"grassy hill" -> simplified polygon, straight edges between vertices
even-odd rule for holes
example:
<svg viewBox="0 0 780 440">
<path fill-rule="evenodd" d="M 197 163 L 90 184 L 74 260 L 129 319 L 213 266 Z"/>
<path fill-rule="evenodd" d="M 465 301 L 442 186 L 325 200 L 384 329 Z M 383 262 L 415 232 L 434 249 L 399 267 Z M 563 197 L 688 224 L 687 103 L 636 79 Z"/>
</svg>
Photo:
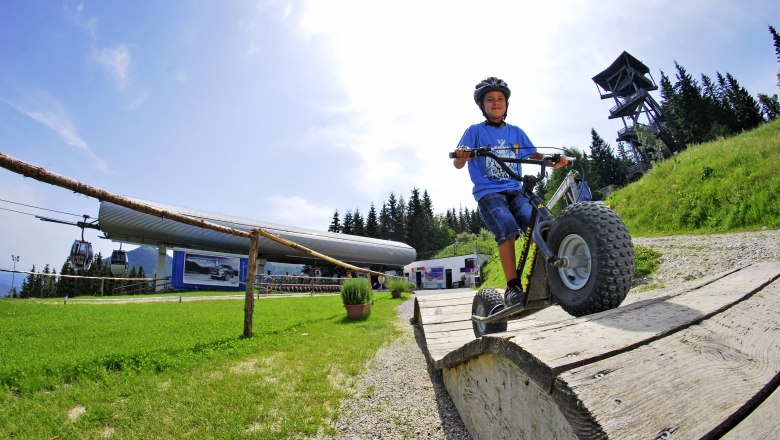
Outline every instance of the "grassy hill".
<svg viewBox="0 0 780 440">
<path fill-rule="evenodd" d="M 607 202 L 623 219 L 633 236 L 648 236 L 699 233 L 709 233 L 780 228 L 780 119 L 734 137 L 704 144 L 691 146 L 678 155 L 658 164 L 640 180 L 612 194 Z"/>
<path fill-rule="evenodd" d="M 633 237 L 717 233 L 780 228 L 780 119 L 734 137 L 704 144 L 690 146 L 679 154 L 653 166 L 652 170 L 639 180 L 613 193 L 606 202 L 621 216 Z M 505 282 L 497 252 L 482 269 L 484 287 L 505 288 Z M 638 270 L 648 272 L 657 262 L 658 254 L 646 248 L 636 248 Z"/>
</svg>

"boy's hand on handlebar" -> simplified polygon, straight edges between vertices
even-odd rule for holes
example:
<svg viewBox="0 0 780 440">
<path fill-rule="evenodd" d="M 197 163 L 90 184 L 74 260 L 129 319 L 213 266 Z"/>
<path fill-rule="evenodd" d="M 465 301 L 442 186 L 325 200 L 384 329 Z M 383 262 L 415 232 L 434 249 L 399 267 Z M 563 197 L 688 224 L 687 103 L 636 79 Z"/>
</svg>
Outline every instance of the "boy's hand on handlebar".
<svg viewBox="0 0 780 440">
<path fill-rule="evenodd" d="M 456 169 L 460 169 L 464 167 L 467 162 L 471 160 L 472 156 L 472 150 L 467 147 L 463 146 L 459 146 L 453 153 L 450 153 L 450 157 L 454 158 L 453 163 Z"/>
<path fill-rule="evenodd" d="M 455 151 L 456 159 L 459 159 L 467 161 L 471 160 L 471 155 L 470 148 L 469 148 L 465 146 L 459 146 Z"/>
<path fill-rule="evenodd" d="M 556 169 L 561 168 L 569 164 L 570 162 L 568 158 L 564 156 L 559 156 L 557 161 L 550 161 L 549 160 L 548 165 Z"/>
<path fill-rule="evenodd" d="M 537 152 L 529 156 L 531 159 L 540 160 L 545 160 L 545 165 L 554 168 L 561 168 L 569 164 L 570 162 L 569 158 L 566 157 L 559 154 L 554 155 L 545 157 L 543 154 Z"/>
</svg>

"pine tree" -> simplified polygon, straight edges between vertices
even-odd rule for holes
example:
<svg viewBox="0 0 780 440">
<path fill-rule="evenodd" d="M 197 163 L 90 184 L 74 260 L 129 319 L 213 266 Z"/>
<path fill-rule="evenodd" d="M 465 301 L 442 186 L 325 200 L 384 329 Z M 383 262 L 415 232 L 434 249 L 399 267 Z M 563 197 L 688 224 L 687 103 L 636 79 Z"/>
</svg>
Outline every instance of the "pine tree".
<svg viewBox="0 0 780 440">
<path fill-rule="evenodd" d="M 738 82 L 731 74 L 726 73 L 726 87 L 725 94 L 736 119 L 738 131 L 743 131 L 753 129 L 762 123 L 761 109 L 756 101 L 744 87 L 740 86 Z"/>
<path fill-rule="evenodd" d="M 712 121 L 711 129 L 708 138 L 713 139 L 723 136 L 724 137 L 728 136 L 734 133 L 737 128 L 737 122 L 724 91 L 722 84 L 722 75 L 717 72 L 718 84 L 714 83 L 708 76 L 702 74 L 702 96 L 708 112 Z"/>
<path fill-rule="evenodd" d="M 30 271 L 31 273 L 23 280 L 19 294 L 19 298 L 27 298 L 34 297 L 34 293 L 33 288 L 34 290 L 35 277 L 33 274 L 36 272 L 35 265 L 33 265 Z"/>
<path fill-rule="evenodd" d="M 417 188 L 413 188 L 411 194 L 407 207 L 406 238 L 405 242 L 414 248 L 419 252 L 426 252 L 430 250 L 427 244 L 427 238 L 425 235 L 425 215 L 423 205 Z"/>
<path fill-rule="evenodd" d="M 344 216 L 343 225 L 342 223 L 341 233 L 350 235 L 354 234 L 354 228 L 353 217 L 351 211 L 347 210 Z"/>
<path fill-rule="evenodd" d="M 457 231 L 458 227 L 457 226 L 457 217 L 456 217 L 454 208 L 453 207 L 451 211 L 449 208 L 446 212 L 445 216 L 448 226 L 454 230 L 455 231 Z"/>
<path fill-rule="evenodd" d="M 426 189 L 424 189 L 423 192 L 422 202 L 424 213 L 427 218 L 432 219 L 434 215 L 433 208 L 433 204 L 431 199 Z"/>
<path fill-rule="evenodd" d="M 356 208 L 353 217 L 353 235 L 361 236 L 365 236 L 365 223 L 363 218 L 360 213 L 359 208 Z"/>
<path fill-rule="evenodd" d="M 379 224 L 376 210 L 373 201 L 370 206 L 369 212 L 366 219 L 366 229 L 365 227 L 366 236 L 374 238 L 379 238 Z"/>
<path fill-rule="evenodd" d="M 37 274 L 31 275 L 32 279 L 31 294 L 32 297 L 36 297 L 38 298 L 43 297 L 44 283 L 43 279 L 46 277 L 42 275 Z"/>
<path fill-rule="evenodd" d="M 387 203 L 383 203 L 380 211 L 379 218 L 379 238 L 387 240 L 389 237 L 389 232 L 391 223 L 391 219 Z"/>
<path fill-rule="evenodd" d="M 684 116 L 684 127 L 678 127 L 683 134 L 683 144 L 701 143 L 709 139 L 710 129 L 712 124 L 708 112 L 709 108 L 703 98 L 698 84 L 682 66 L 675 62 L 677 70 L 677 81 L 675 89 L 679 98 L 679 106 L 678 113 Z"/>
<path fill-rule="evenodd" d="M 622 185 L 626 183 L 628 176 L 618 160 L 614 155 L 611 148 L 597 133 L 593 128 L 591 134 L 592 139 L 590 147 L 592 164 L 591 177 L 589 178 L 591 187 L 595 189 L 600 189 L 610 185 Z"/>
<path fill-rule="evenodd" d="M 408 220 L 407 205 L 403 196 L 399 196 L 395 215 L 393 218 L 393 224 L 394 236 L 393 240 L 401 242 L 405 242 L 407 235 L 406 231 Z"/>
<path fill-rule="evenodd" d="M 40 279 L 40 291 L 39 296 L 43 298 L 47 298 L 51 296 L 52 286 L 52 281 L 54 278 L 47 275 L 51 275 L 51 270 L 49 264 L 46 264 L 39 279 Z"/>
<path fill-rule="evenodd" d="M 431 219 L 432 235 L 432 250 L 439 250 L 453 243 L 456 235 L 454 229 L 450 227 L 448 220 L 446 215 L 438 214 Z"/>
<path fill-rule="evenodd" d="M 773 26 L 770 25 L 769 28 L 770 33 L 772 36 L 777 59 L 780 63 L 780 36 Z M 780 71 L 778 71 L 777 76 L 777 86 L 780 87 Z"/>
<path fill-rule="evenodd" d="M 331 223 L 329 226 L 328 231 L 337 233 L 341 232 L 341 225 L 340 223 L 338 210 L 335 210 Z"/>
<path fill-rule="evenodd" d="M 485 229 L 485 225 L 482 218 L 477 209 L 473 209 L 475 210 L 470 211 L 468 223 L 468 231 L 475 234 L 479 234 L 484 227 Z"/>
<path fill-rule="evenodd" d="M 397 229 L 399 225 L 399 221 L 398 202 L 393 192 L 391 192 L 388 199 L 387 205 L 389 220 L 387 224 L 387 238 L 394 241 L 402 241 L 404 237 L 400 235 Z"/>
<path fill-rule="evenodd" d="M 771 97 L 765 94 L 758 93 L 758 97 L 762 108 L 762 113 L 767 121 L 771 121 L 777 119 L 780 115 L 780 102 L 777 94 L 772 95 Z"/>
<path fill-rule="evenodd" d="M 56 290 L 56 296 L 61 297 L 69 296 L 73 296 L 73 292 L 75 287 L 75 279 L 68 277 L 60 277 L 57 283 Z M 70 257 L 68 257 L 62 266 L 60 271 L 60 275 L 74 275 L 74 272 L 69 263 Z"/>
<path fill-rule="evenodd" d="M 675 145 L 679 145 L 681 149 L 685 148 L 683 141 L 684 134 L 683 129 L 685 124 L 684 115 L 680 114 L 680 100 L 671 81 L 667 75 L 662 70 L 661 74 L 660 89 L 662 99 L 661 104 L 663 114 L 666 121 L 666 126 L 671 137 Z"/>
</svg>

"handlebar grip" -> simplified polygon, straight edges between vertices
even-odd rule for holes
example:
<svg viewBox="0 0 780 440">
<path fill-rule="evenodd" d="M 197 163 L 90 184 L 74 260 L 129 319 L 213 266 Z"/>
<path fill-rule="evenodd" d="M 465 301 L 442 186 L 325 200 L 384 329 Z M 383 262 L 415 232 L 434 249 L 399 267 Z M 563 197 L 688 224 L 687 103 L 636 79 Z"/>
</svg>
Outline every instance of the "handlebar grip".
<svg viewBox="0 0 780 440">
<path fill-rule="evenodd" d="M 451 159 L 455 159 L 457 157 L 455 152 L 450 152 L 449 154 L 449 158 Z"/>
</svg>

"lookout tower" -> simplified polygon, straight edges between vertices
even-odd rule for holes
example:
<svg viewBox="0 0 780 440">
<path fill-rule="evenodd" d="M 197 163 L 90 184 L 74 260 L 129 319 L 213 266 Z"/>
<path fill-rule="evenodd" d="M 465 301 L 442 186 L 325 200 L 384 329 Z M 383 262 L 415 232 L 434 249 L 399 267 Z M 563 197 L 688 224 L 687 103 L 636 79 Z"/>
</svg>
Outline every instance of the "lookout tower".
<svg viewBox="0 0 780 440">
<path fill-rule="evenodd" d="M 624 51 L 609 67 L 592 78 L 596 84 L 602 99 L 613 98 L 616 104 L 610 110 L 609 119 L 621 118 L 624 127 L 618 131 L 617 142 L 625 142 L 629 144 L 636 159 L 637 164 L 631 168 L 630 173 L 632 177 L 638 177 L 650 168 L 651 158 L 647 148 L 641 143 L 637 134 L 637 126 L 641 124 L 662 141 L 664 157 L 669 156 L 674 149 L 672 139 L 662 126 L 663 116 L 660 106 L 648 92 L 659 89 L 649 73 L 649 68 L 636 58 Z"/>
</svg>

